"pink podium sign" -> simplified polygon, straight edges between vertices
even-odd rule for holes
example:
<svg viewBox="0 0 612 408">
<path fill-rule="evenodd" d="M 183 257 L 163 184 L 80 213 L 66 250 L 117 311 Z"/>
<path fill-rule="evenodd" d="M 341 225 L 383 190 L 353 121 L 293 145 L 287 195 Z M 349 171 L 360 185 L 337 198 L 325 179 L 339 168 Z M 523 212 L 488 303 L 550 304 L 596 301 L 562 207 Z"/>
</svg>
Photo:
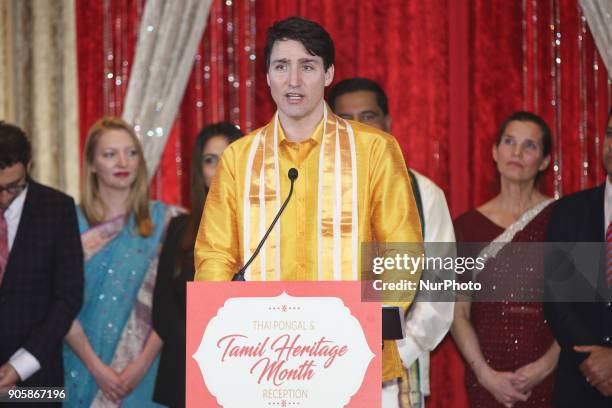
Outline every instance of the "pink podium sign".
<svg viewBox="0 0 612 408">
<path fill-rule="evenodd" d="M 263 408 L 321 408 L 360 407 L 376 408 L 381 406 L 381 308 L 379 303 L 361 301 L 360 282 L 189 282 L 187 293 L 186 407 Z"/>
</svg>

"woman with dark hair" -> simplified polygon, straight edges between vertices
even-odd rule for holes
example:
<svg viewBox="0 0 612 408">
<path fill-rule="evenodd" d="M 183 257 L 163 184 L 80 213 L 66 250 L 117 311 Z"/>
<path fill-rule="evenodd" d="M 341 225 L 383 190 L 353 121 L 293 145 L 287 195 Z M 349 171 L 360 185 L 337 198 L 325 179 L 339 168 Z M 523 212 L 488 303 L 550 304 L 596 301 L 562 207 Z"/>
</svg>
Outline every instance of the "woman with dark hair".
<svg viewBox="0 0 612 408">
<path fill-rule="evenodd" d="M 163 345 L 157 380 L 155 385 L 154 400 L 170 407 L 185 407 L 185 363 L 186 283 L 193 280 L 195 271 L 193 255 L 195 240 L 209 187 L 224 149 L 243 134 L 240 130 L 228 122 L 220 122 L 203 128 L 197 138 L 193 149 L 191 167 L 191 196 L 192 210 L 190 214 L 183 214 L 173 219 L 170 223 L 160 257 L 153 301 L 153 327 L 163 341 Z"/>
<path fill-rule="evenodd" d="M 457 242 L 473 242 L 482 243 L 474 253 L 460 255 L 488 257 L 484 268 L 470 278 L 481 283 L 483 288 L 493 288 L 500 300 L 496 302 L 471 302 L 472 298 L 459 295 L 455 307 L 455 316 L 451 331 L 455 341 L 469 366 L 466 375 L 467 393 L 472 407 L 550 407 L 553 381 L 551 374 L 556 366 L 560 350 L 545 322 L 542 302 L 544 282 L 543 258 L 523 256 L 520 247 L 506 244 L 518 242 L 544 242 L 553 200 L 540 192 L 537 187 L 537 180 L 550 163 L 551 137 L 549 128 L 542 118 L 530 112 L 516 112 L 504 121 L 499 130 L 492 152 L 500 177 L 500 191 L 493 199 L 457 218 L 454 223 Z M 512 302 L 512 297 L 524 299 L 529 296 L 539 302 Z"/>
</svg>

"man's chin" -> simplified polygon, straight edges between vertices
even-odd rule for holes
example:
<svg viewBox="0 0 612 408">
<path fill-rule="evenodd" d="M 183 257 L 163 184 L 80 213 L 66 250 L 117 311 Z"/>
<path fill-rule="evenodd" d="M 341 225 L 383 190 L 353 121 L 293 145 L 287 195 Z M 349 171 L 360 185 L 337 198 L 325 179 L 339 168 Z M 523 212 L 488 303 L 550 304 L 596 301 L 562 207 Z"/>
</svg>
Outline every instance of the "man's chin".
<svg viewBox="0 0 612 408">
<path fill-rule="evenodd" d="M 306 111 L 305 107 L 301 106 L 286 106 L 281 109 L 280 110 L 284 116 L 291 120 L 298 121 L 306 116 Z"/>
</svg>

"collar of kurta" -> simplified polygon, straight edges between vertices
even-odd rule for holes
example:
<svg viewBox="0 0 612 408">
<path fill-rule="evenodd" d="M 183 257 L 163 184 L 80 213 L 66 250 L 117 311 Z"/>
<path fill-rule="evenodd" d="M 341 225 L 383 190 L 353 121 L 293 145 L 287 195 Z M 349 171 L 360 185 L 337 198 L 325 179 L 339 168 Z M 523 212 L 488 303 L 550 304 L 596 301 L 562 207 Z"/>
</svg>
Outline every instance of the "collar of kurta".
<svg viewBox="0 0 612 408">
<path fill-rule="evenodd" d="M 321 142 L 319 161 L 317 224 L 318 276 L 319 280 L 358 280 L 358 219 L 357 196 L 357 172 L 354 134 L 351 125 L 345 120 L 335 115 L 323 101 L 324 105 L 323 118 L 311 138 Z M 261 129 L 255 137 L 249 152 L 245 181 L 243 234 L 245 242 L 243 249 L 243 259 L 249 259 L 268 227 L 279 210 L 281 205 L 279 163 L 279 138 L 283 137 L 278 111 L 271 122 Z M 257 259 L 245 272 L 245 279 L 254 281 L 281 280 L 281 247 L 280 242 L 281 218 L 272 231 Z"/>
<path fill-rule="evenodd" d="M 283 143 L 302 143 L 313 142 L 319 145 L 323 142 L 323 137 L 324 133 L 323 130 L 326 121 L 322 119 L 318 124 L 315 129 L 310 136 L 306 139 L 300 142 L 293 142 L 289 140 L 286 136 L 285 132 L 281 124 L 279 122 L 278 131 L 277 143 L 280 147 Z M 274 121 L 278 116 L 278 111 L 273 120 Z M 273 122 L 269 123 L 272 124 Z"/>
</svg>

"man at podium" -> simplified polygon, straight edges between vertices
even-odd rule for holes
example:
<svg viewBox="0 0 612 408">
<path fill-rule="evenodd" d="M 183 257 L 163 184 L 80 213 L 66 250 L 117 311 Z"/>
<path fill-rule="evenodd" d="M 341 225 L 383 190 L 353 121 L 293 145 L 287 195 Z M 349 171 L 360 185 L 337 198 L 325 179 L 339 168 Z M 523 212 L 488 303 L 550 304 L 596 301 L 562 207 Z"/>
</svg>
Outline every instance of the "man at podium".
<svg viewBox="0 0 612 408">
<path fill-rule="evenodd" d="M 422 243 L 419 217 L 402 153 L 394 137 L 380 130 L 335 116 L 324 100 L 324 88 L 332 83 L 334 75 L 334 44 L 328 32 L 317 23 L 297 17 L 292 17 L 276 23 L 268 30 L 264 56 L 271 95 L 277 106 L 277 112 L 268 124 L 233 143 L 225 150 L 209 191 L 195 246 L 196 280 L 232 280 L 238 272 L 248 281 L 307 280 L 360 280 L 360 257 L 361 243 L 375 242 L 379 243 L 394 242 Z M 388 342 L 383 351 L 383 381 L 401 377 L 404 373 L 395 342 Z M 249 265 L 250 260 L 287 198 L 289 199 L 280 218 L 264 241 L 261 250 Z M 419 281 L 420 271 L 402 277 L 413 282 Z"/>
</svg>

